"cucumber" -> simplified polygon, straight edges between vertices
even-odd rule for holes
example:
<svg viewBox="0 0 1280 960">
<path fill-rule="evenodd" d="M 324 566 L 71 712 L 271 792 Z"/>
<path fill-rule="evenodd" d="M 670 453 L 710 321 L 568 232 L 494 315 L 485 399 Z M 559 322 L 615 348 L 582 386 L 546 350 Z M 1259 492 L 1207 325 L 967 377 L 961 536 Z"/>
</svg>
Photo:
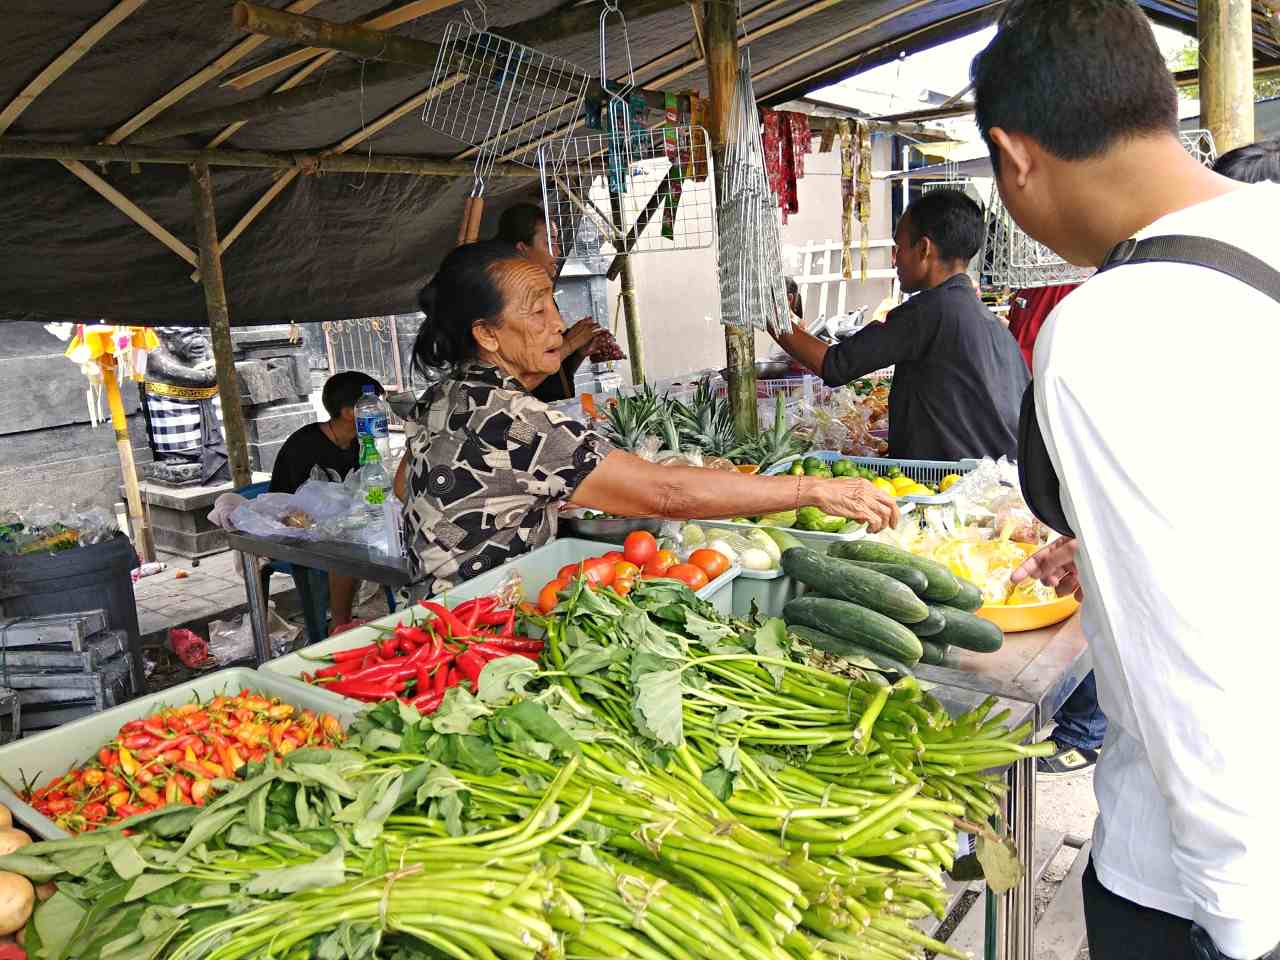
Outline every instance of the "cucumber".
<svg viewBox="0 0 1280 960">
<path fill-rule="evenodd" d="M 807 595 L 789 601 L 784 607 L 783 618 L 788 626 L 801 625 L 814 628 L 864 647 L 876 649 L 908 664 L 918 661 L 922 652 L 920 640 L 906 627 L 877 612 L 842 600 Z"/>
<path fill-rule="evenodd" d="M 925 575 L 929 582 L 921 598 L 931 602 L 945 602 L 953 599 L 960 594 L 960 582 L 947 568 L 935 562 L 889 545 L 867 540 L 832 543 L 828 551 L 829 555 L 846 560 L 900 564 L 912 567 Z"/>
<path fill-rule="evenodd" d="M 969 612 L 975 611 L 983 605 L 984 599 L 981 591 L 975 584 L 961 577 L 956 577 L 961 590 L 957 596 L 944 602 L 946 606 Z"/>
<path fill-rule="evenodd" d="M 883 563 L 868 561 L 849 561 L 895 579 L 909 587 L 919 596 L 927 590 L 929 583 L 928 578 L 921 572 L 913 567 L 894 563 Z"/>
<path fill-rule="evenodd" d="M 799 540 L 781 528 L 769 526 L 761 526 L 760 528 L 775 542 L 782 553 L 794 548 L 802 547 L 803 546 Z"/>
<path fill-rule="evenodd" d="M 906 664 L 875 649 L 861 646 L 850 641 L 844 640 L 820 630 L 798 624 L 788 627 L 789 632 L 798 639 L 824 652 L 848 658 L 863 658 L 869 660 L 879 668 L 907 676 L 912 675 L 910 669 Z"/>
<path fill-rule="evenodd" d="M 806 547 L 787 550 L 782 556 L 781 565 L 785 572 L 820 594 L 868 608 L 903 623 L 917 623 L 929 618 L 928 606 L 907 586 L 889 576 L 849 562 L 828 556 Z"/>
<path fill-rule="evenodd" d="M 946 608 L 935 605 L 928 605 L 929 615 L 927 619 L 918 623 L 909 625 L 909 629 L 919 638 L 931 638 L 942 632 L 946 626 Z"/>
<path fill-rule="evenodd" d="M 943 667 L 944 666 L 953 666 L 956 660 L 948 644 L 936 643 L 931 640 L 922 641 L 923 654 L 920 662 L 927 665 Z"/>
<path fill-rule="evenodd" d="M 930 638 L 935 643 L 948 644 L 976 652 L 985 653 L 995 652 L 1002 647 L 1004 636 L 999 627 L 992 623 L 967 612 L 952 608 L 945 611 L 946 628 L 938 634 Z"/>
</svg>

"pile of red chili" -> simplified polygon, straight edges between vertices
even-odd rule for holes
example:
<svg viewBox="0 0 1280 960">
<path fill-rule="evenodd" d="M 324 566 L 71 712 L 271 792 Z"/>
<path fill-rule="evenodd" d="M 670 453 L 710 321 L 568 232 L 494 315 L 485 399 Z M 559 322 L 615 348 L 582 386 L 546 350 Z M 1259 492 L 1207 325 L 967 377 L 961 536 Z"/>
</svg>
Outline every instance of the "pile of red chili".
<svg viewBox="0 0 1280 960">
<path fill-rule="evenodd" d="M 96 757 L 39 789 L 23 791 L 23 799 L 70 834 L 84 832 L 171 804 L 203 806 L 213 794 L 214 779 L 237 779 L 246 763 L 263 761 L 269 756 L 282 757 L 303 746 L 329 748 L 341 743 L 345 736 L 336 716 L 320 714 L 245 690 L 234 696 L 217 696 L 204 705 L 193 703 L 162 710 L 145 718 L 122 724 L 115 738 L 99 750 Z"/>
<path fill-rule="evenodd" d="M 543 648 L 542 641 L 515 635 L 516 609 L 503 607 L 500 597 L 490 596 L 468 600 L 451 610 L 437 603 L 422 600 L 421 604 L 432 616 L 426 622 L 396 626 L 382 641 L 351 649 L 337 651 L 332 655 L 333 663 L 312 673 L 302 673 L 302 679 L 349 698 L 371 703 L 394 698 L 413 704 L 421 714 L 431 714 L 440 706 L 448 689 L 465 682 L 473 693 L 477 691 L 479 675 L 488 661 L 518 654 L 536 662 Z"/>
</svg>

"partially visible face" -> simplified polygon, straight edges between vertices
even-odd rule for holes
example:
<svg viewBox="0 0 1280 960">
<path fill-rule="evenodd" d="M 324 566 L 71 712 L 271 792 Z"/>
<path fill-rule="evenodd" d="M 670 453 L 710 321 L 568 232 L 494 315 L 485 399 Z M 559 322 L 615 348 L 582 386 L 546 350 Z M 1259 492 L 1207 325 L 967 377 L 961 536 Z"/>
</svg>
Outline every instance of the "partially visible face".
<svg viewBox="0 0 1280 960">
<path fill-rule="evenodd" d="M 907 293 L 915 293 L 927 287 L 928 258 L 927 251 L 931 244 L 922 236 L 917 239 L 913 236 L 908 216 L 903 216 L 900 220 L 894 236 L 894 246 L 892 252 L 892 261 L 898 275 L 902 290 Z"/>
<path fill-rule="evenodd" d="M 530 244 L 519 244 L 520 250 L 529 261 L 539 267 L 550 277 L 554 278 L 556 270 L 556 240 L 554 226 L 550 235 L 547 224 L 543 222 L 538 225 Z"/>
<path fill-rule="evenodd" d="M 1094 266 L 1087 251 L 1078 247 L 1083 234 L 1073 227 L 1076 204 L 1061 205 L 1055 185 L 1055 179 L 1062 181 L 1061 175 L 1055 177 L 1053 158 L 1027 136 L 1017 134 L 1010 135 L 995 127 L 992 138 L 1001 148 L 996 181 L 1002 202 L 1015 223 L 1030 237 L 1073 264 Z"/>
<path fill-rule="evenodd" d="M 552 283 L 547 273 L 529 260 L 513 260 L 498 264 L 494 269 L 495 279 L 504 299 L 504 308 L 494 324 L 477 323 L 473 329 L 477 342 L 487 355 L 509 374 L 519 379 L 540 379 L 559 370 L 561 364 L 560 351 L 563 339 L 563 323 L 554 300 Z"/>
</svg>

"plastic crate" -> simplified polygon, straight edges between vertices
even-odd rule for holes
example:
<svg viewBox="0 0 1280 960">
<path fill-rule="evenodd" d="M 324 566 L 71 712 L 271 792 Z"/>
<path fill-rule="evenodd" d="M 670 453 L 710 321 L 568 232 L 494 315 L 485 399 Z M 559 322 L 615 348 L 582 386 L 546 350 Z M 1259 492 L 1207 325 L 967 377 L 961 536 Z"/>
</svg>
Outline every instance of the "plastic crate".
<svg viewBox="0 0 1280 960">
<path fill-rule="evenodd" d="M 144 718 L 165 706 L 176 706 L 246 689 L 276 697 L 295 706 L 335 714 L 345 727 L 363 707 L 314 688 L 287 681 L 277 676 L 241 667 L 218 671 L 154 694 L 138 698 L 125 704 L 0 747 L 0 801 L 11 809 L 14 819 L 43 839 L 63 838 L 69 835 L 16 796 L 9 787 L 22 784 L 24 775 L 36 786 L 46 783 L 89 759 L 115 737 L 120 726 L 129 721 Z"/>
<path fill-rule="evenodd" d="M 616 544 L 567 538 L 556 540 L 463 583 L 434 599 L 451 606 L 474 597 L 492 594 L 498 591 L 513 574 L 518 574 L 524 583 L 525 596 L 534 598 L 544 585 L 555 578 L 556 574 L 563 566 L 618 549 Z M 263 663 L 258 669 L 283 677 L 287 682 L 318 690 L 300 679 L 302 672 L 314 672 L 320 660 L 339 650 L 362 646 L 383 638 L 385 634 L 376 628 L 390 629 L 415 617 L 416 605 L 285 656 Z M 724 615 L 732 613 L 732 585 L 742 569 L 736 565 L 696 593 L 699 597 L 713 604 Z M 355 702 L 324 691 L 317 691 L 326 698 L 350 705 Z"/>
<path fill-rule="evenodd" d="M 753 571 L 744 569 L 733 583 L 732 592 L 732 611 L 735 617 L 746 617 L 751 614 L 753 602 L 761 614 L 768 616 L 780 616 L 784 605 L 800 593 L 800 584 L 780 569 L 769 571 Z"/>
<path fill-rule="evenodd" d="M 814 457 L 830 464 L 843 459 L 872 470 L 884 477 L 895 467 L 908 477 L 920 483 L 936 484 L 949 474 L 966 474 L 977 468 L 979 460 L 971 459 L 958 461 L 902 460 L 886 458 L 870 458 L 846 456 L 838 452 L 821 451 L 790 458 L 772 466 L 765 473 L 770 476 L 786 473 L 796 461 Z M 902 501 L 924 505 L 937 505 L 951 502 L 954 496 L 948 492 L 933 496 L 911 496 L 898 498 Z"/>
</svg>

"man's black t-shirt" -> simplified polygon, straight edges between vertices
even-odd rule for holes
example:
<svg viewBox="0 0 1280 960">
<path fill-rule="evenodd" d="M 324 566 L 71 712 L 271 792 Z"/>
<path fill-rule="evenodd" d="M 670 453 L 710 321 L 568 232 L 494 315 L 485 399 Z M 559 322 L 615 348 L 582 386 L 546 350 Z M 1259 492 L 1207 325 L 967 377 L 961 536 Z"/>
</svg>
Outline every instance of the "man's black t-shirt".
<svg viewBox="0 0 1280 960">
<path fill-rule="evenodd" d="M 340 483 L 358 464 L 359 445 L 354 440 L 346 450 L 339 447 L 327 436 L 319 423 L 311 423 L 297 430 L 285 441 L 276 458 L 270 483 L 270 492 L 293 493 L 309 479 L 315 478 Z"/>
<path fill-rule="evenodd" d="M 873 323 L 827 352 L 821 376 L 829 386 L 841 386 L 876 370 L 895 365 L 889 404 L 889 455 L 898 459 L 953 460 L 968 458 L 1016 456 L 1020 399 L 1030 378 L 1016 340 L 977 297 L 968 276 L 959 273 L 931 290 L 923 291 L 889 313 L 884 323 Z"/>
</svg>

